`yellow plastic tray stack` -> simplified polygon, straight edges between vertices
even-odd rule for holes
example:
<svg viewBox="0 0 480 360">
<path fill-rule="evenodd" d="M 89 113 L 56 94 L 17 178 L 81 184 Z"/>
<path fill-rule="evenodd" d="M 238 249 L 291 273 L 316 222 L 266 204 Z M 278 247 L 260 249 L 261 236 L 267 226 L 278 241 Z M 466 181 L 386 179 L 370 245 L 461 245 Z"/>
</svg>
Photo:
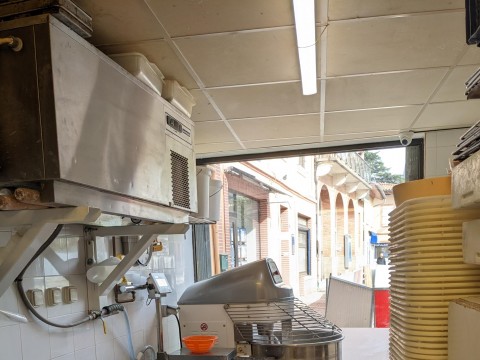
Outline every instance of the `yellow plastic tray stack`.
<svg viewBox="0 0 480 360">
<path fill-rule="evenodd" d="M 452 210 L 450 194 L 406 199 L 390 214 L 390 262 L 391 266 L 390 283 L 391 302 L 390 349 L 390 360 L 448 360 L 447 337 L 448 305 L 451 300 L 466 296 L 480 295 L 480 267 L 463 263 L 462 244 L 462 222 L 480 217 L 480 210 Z"/>
</svg>

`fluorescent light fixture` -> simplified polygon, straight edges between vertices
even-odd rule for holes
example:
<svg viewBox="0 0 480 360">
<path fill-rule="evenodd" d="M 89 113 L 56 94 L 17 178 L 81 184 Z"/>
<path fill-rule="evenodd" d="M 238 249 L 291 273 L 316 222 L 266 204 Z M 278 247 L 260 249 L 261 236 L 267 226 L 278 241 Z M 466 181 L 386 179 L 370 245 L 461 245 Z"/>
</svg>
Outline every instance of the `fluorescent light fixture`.
<svg viewBox="0 0 480 360">
<path fill-rule="evenodd" d="M 305 95 L 311 95 L 317 92 L 316 59 L 316 45 L 315 8 L 315 0 L 293 0 L 293 4 L 294 12 L 298 51 L 303 93 Z"/>
</svg>

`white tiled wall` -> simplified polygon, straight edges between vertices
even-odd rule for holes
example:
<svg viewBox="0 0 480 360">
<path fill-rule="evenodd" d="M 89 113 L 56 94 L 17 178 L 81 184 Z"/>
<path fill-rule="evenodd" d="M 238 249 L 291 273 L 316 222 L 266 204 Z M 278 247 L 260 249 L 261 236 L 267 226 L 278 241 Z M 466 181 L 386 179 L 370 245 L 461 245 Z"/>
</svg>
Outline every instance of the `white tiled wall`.
<svg viewBox="0 0 480 360">
<path fill-rule="evenodd" d="M 127 327 L 122 313 L 106 318 L 106 335 L 100 320 L 92 321 L 71 329 L 61 329 L 47 325 L 39 321 L 26 309 L 18 295 L 16 287 L 12 285 L 0 299 L 0 310 L 23 314 L 28 318 L 28 323 L 22 324 L 15 322 L 0 314 L 0 359 L 11 360 L 128 360 L 127 339 Z M 63 323 L 71 322 L 85 317 L 87 308 L 87 285 L 85 259 L 85 245 L 82 226 L 70 226 L 64 228 L 60 236 L 29 268 L 25 274 L 23 284 L 25 290 L 36 288 L 45 291 L 46 288 L 73 285 L 78 289 L 79 301 L 72 304 L 62 304 L 52 307 L 41 306 L 37 309 L 40 314 L 54 322 Z M 152 260 L 147 268 L 133 267 L 131 273 L 146 275 L 153 271 L 164 272 L 174 289 L 174 293 L 167 296 L 166 303 L 174 306 L 178 298 L 186 287 L 193 283 L 193 258 L 190 234 L 160 237 L 165 249 L 160 253 L 155 253 Z M 138 291 L 136 302 L 125 304 L 128 314 L 136 353 L 148 344 L 157 347 L 157 336 L 154 301 L 148 306 L 146 291 Z M 179 348 L 179 343 L 177 322 L 172 316 L 164 320 L 164 343 L 166 352 L 170 352 Z M 106 246 L 104 257 L 110 256 Z"/>
<path fill-rule="evenodd" d="M 452 156 L 451 154 L 455 150 L 460 138 L 467 130 L 467 128 L 463 129 L 458 129 L 437 131 L 427 132 L 425 136 L 425 172 L 424 174 L 425 178 L 447 176 L 449 169 L 449 160 Z"/>
</svg>

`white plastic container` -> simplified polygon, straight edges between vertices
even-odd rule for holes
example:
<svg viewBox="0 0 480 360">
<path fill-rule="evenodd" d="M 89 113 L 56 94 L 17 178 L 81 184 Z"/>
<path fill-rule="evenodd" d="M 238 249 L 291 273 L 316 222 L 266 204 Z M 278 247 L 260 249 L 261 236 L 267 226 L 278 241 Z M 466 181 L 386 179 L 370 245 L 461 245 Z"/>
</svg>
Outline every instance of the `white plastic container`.
<svg viewBox="0 0 480 360">
<path fill-rule="evenodd" d="M 146 57 L 139 53 L 126 53 L 122 54 L 113 54 L 108 56 L 125 69 L 160 95 L 162 95 L 163 83 L 164 76 L 163 75 L 155 64 L 150 63 Z"/>
<path fill-rule="evenodd" d="M 223 184 L 221 180 L 212 179 L 210 180 L 209 189 L 209 220 L 216 221 L 220 221 L 220 207 L 222 199 L 222 192 Z"/>
<path fill-rule="evenodd" d="M 194 98 L 186 88 L 181 86 L 176 80 L 165 80 L 165 85 L 162 96 L 173 105 L 176 107 L 189 117 L 191 117 L 192 109 L 196 103 Z"/>
</svg>

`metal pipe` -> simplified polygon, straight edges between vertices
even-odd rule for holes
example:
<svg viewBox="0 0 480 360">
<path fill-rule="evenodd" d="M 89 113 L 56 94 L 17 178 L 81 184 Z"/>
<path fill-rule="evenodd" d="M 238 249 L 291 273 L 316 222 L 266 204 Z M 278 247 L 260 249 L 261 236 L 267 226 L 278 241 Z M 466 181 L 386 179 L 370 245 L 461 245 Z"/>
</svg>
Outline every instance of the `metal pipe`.
<svg viewBox="0 0 480 360">
<path fill-rule="evenodd" d="M 0 46 L 2 45 L 6 45 L 10 47 L 14 51 L 18 52 L 19 51 L 23 48 L 23 43 L 21 39 L 13 36 L 11 36 L 4 38 L 0 38 Z"/>
<path fill-rule="evenodd" d="M 164 351 L 163 336 L 163 317 L 161 301 L 161 297 L 157 297 L 155 300 L 156 309 L 157 325 L 157 339 L 158 347 L 157 356 L 157 360 L 160 360 L 167 359 L 167 355 Z"/>
<path fill-rule="evenodd" d="M 146 284 L 144 285 L 120 285 L 118 288 L 119 292 L 123 294 L 125 293 L 132 292 L 136 290 L 148 289 Z"/>
</svg>

